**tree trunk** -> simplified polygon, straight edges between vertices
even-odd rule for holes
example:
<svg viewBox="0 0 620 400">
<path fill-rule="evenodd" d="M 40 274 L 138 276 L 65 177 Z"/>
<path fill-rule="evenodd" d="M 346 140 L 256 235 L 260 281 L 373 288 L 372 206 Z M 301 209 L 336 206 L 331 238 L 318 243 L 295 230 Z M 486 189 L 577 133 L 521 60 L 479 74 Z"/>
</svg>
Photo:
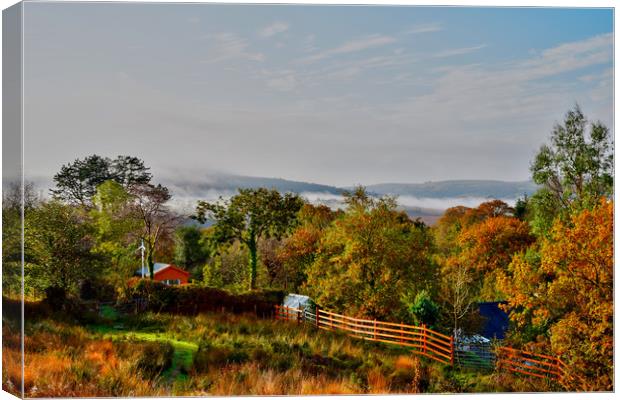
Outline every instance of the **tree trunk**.
<svg viewBox="0 0 620 400">
<path fill-rule="evenodd" d="M 250 230 L 250 236 L 247 244 L 249 249 L 250 257 L 250 261 L 249 265 L 250 269 L 250 290 L 254 289 L 256 284 L 257 268 L 257 240 L 254 232 Z"/>
<path fill-rule="evenodd" d="M 155 279 L 154 278 L 154 269 L 153 252 L 154 252 L 152 248 L 149 248 L 147 254 L 147 263 L 149 270 L 149 275 L 151 280 Z"/>
</svg>

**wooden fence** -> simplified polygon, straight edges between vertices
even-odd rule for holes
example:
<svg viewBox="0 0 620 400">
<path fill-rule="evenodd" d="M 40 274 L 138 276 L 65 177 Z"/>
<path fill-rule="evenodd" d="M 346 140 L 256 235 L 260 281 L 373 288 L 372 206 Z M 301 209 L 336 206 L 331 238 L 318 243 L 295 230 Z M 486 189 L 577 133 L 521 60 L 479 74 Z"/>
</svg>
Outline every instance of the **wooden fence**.
<svg viewBox="0 0 620 400">
<path fill-rule="evenodd" d="M 409 347 L 415 353 L 445 364 L 455 366 L 455 360 L 458 366 L 471 368 L 498 369 L 535 377 L 553 380 L 565 386 L 567 373 L 565 364 L 557 357 L 528 352 L 508 347 L 497 347 L 484 356 L 485 362 L 472 362 L 472 351 L 477 357 L 482 356 L 471 349 L 472 344 L 467 344 L 467 349 L 455 345 L 453 337 L 441 334 L 424 326 L 417 326 L 373 320 L 354 318 L 316 308 L 316 313 L 296 308 L 276 305 L 275 312 L 275 318 L 281 320 L 311 323 L 319 329 L 345 332 L 350 336 L 364 340 L 380 342 Z"/>
<path fill-rule="evenodd" d="M 525 351 L 508 347 L 498 347 L 496 351 L 497 353 L 497 361 L 496 368 L 502 370 L 506 370 L 517 373 L 536 377 L 554 380 L 562 384 L 566 375 L 564 370 L 566 365 L 557 357 L 549 356 Z"/>
<path fill-rule="evenodd" d="M 419 326 L 408 325 L 401 323 L 392 323 L 373 320 L 354 318 L 318 309 L 316 313 L 307 313 L 303 310 L 284 306 L 276 306 L 275 318 L 280 320 L 309 321 L 313 321 L 315 326 L 324 330 L 346 332 L 349 336 L 369 341 L 373 341 L 410 347 L 413 352 L 445 364 L 453 365 L 454 344 L 452 337 L 439 333 L 427 328 L 423 325 Z"/>
</svg>

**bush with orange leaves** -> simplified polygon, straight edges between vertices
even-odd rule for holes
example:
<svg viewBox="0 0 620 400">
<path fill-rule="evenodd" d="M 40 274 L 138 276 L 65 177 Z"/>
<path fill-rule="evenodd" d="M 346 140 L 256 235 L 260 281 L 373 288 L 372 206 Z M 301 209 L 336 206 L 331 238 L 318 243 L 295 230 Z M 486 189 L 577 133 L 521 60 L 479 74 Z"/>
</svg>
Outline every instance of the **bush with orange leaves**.
<svg viewBox="0 0 620 400">
<path fill-rule="evenodd" d="M 158 378 L 154 378 L 143 364 L 146 357 L 152 358 L 154 343 L 132 342 L 131 349 L 118 348 L 123 342 L 115 343 L 108 339 L 92 339 L 83 328 L 43 319 L 34 326 L 27 326 L 24 341 L 24 366 L 23 373 L 24 397 L 102 397 L 162 395 L 168 393 L 156 385 Z M 3 332 L 2 377 L 4 390 L 21 397 L 22 373 L 22 361 L 19 330 L 11 328 L 4 320 Z"/>
<path fill-rule="evenodd" d="M 566 375 L 572 377 L 567 383 L 573 390 L 613 390 L 613 201 L 602 199 L 594 209 L 575 212 L 568 221 L 556 220 L 549 238 L 543 240 L 537 252 L 533 250 L 515 257 L 508 270 L 499 283 L 503 291 L 509 295 L 508 306 L 512 311 L 511 317 L 521 335 L 512 339 L 528 344 L 533 348 L 544 349 L 560 355 L 567 366 Z"/>
</svg>

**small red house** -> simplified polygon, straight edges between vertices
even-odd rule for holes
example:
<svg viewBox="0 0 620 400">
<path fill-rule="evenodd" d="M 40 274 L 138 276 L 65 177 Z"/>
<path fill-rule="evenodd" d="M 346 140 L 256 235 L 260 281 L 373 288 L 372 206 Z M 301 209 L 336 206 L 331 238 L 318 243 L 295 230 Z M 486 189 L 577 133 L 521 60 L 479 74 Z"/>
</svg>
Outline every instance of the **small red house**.
<svg viewBox="0 0 620 400">
<path fill-rule="evenodd" d="M 159 281 L 165 284 L 172 285 L 178 285 L 187 284 L 189 280 L 190 273 L 177 266 L 172 264 L 158 263 L 154 263 L 154 280 Z M 149 274 L 148 267 L 145 267 L 144 276 L 148 278 Z M 142 276 L 142 271 L 140 268 L 136 273 L 138 276 Z"/>
</svg>

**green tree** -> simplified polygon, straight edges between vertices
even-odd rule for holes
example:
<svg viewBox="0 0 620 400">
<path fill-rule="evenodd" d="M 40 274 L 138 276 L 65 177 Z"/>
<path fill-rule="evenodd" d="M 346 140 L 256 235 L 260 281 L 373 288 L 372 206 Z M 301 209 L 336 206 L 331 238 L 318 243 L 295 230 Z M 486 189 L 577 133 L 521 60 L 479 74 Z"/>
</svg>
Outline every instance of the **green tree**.
<svg viewBox="0 0 620 400">
<path fill-rule="evenodd" d="M 34 184 L 30 182 L 26 182 L 23 187 L 23 194 L 22 191 L 22 185 L 16 183 L 8 185 L 8 189 L 3 192 L 2 211 L 2 281 L 4 294 L 9 296 L 21 294 L 22 268 L 22 213 L 26 218 L 30 218 L 31 212 L 39 206 L 40 201 L 34 190 Z M 24 254 L 24 263 L 32 262 L 31 252 L 29 250 L 29 243 L 25 243 Z"/>
<path fill-rule="evenodd" d="M 92 201 L 94 206 L 89 212 L 95 231 L 94 235 L 96 240 L 94 251 L 107 259 L 106 278 L 117 286 L 125 283 L 133 274 L 136 268 L 136 254 L 139 242 L 139 237 L 141 222 L 138 215 L 132 207 L 133 197 L 122 185 L 112 180 L 108 180 L 99 186 Z"/>
<path fill-rule="evenodd" d="M 434 278 L 434 269 L 431 262 L 432 242 L 429 229 L 422 224 L 412 220 L 403 212 L 397 210 L 394 199 L 387 197 L 375 199 L 368 195 L 363 188 L 358 188 L 352 193 L 346 193 L 347 211 L 326 228 L 320 240 L 314 261 L 307 271 L 308 278 L 305 291 L 323 306 L 339 311 L 370 318 L 399 320 L 409 315 L 401 295 L 408 292 L 415 293 L 432 285 Z"/>
<path fill-rule="evenodd" d="M 205 233 L 205 229 L 194 225 L 182 226 L 176 229 L 174 236 L 174 263 L 185 268 L 192 273 L 195 278 L 200 278 L 202 274 L 202 268 L 211 256 L 211 246 L 210 237 Z"/>
<path fill-rule="evenodd" d="M 25 239 L 30 255 L 30 262 L 25 264 L 25 283 L 29 291 L 33 291 L 37 293 L 54 291 L 60 301 L 66 292 L 76 292 L 80 280 L 97 276 L 101 271 L 100 258 L 93 252 L 94 240 L 94 229 L 87 219 L 85 214 L 76 208 L 56 201 L 49 201 L 42 204 L 30 212 L 30 216 L 25 220 Z"/>
<path fill-rule="evenodd" d="M 216 255 L 208 261 L 203 270 L 203 280 L 205 285 L 215 287 L 223 288 L 238 292 L 248 287 L 249 277 L 247 273 L 247 268 L 249 253 L 247 247 L 237 241 L 230 243 L 221 243 L 218 247 L 218 251 Z"/>
<path fill-rule="evenodd" d="M 565 115 L 564 123 L 555 125 L 551 133 L 550 144 L 546 144 L 541 147 L 530 168 L 534 182 L 544 186 L 531 199 L 533 214 L 533 228 L 538 235 L 548 233 L 556 216 L 567 217 L 572 208 L 580 209 L 593 207 L 602 196 L 610 196 L 613 192 L 613 138 L 607 127 L 600 122 L 590 123 L 577 105 Z"/>
<path fill-rule="evenodd" d="M 427 290 L 419 291 L 413 301 L 408 306 L 408 310 L 415 320 L 416 324 L 425 324 L 432 328 L 434 327 L 439 317 L 439 312 L 440 312 L 438 304 L 431 298 L 430 294 Z"/>
<path fill-rule="evenodd" d="M 60 170 L 53 178 L 56 187 L 50 191 L 54 198 L 73 204 L 91 206 L 91 200 L 96 193 L 97 187 L 108 180 L 113 180 L 127 188 L 135 184 L 148 184 L 152 177 L 142 160 L 131 156 L 119 156 L 115 159 L 94 155 L 81 159 L 77 159 L 71 163 L 62 166 Z"/>
<path fill-rule="evenodd" d="M 254 289 L 256 285 L 258 258 L 258 239 L 270 237 L 280 238 L 291 229 L 295 222 L 297 213 L 303 204 L 303 200 L 297 195 L 290 193 L 282 195 L 276 190 L 260 189 L 239 189 L 239 193 L 227 201 L 221 200 L 214 203 L 199 200 L 194 218 L 203 223 L 209 220 L 215 221 L 215 237 L 220 242 L 231 242 L 237 239 L 249 249 L 249 283 L 250 289 Z"/>
</svg>

